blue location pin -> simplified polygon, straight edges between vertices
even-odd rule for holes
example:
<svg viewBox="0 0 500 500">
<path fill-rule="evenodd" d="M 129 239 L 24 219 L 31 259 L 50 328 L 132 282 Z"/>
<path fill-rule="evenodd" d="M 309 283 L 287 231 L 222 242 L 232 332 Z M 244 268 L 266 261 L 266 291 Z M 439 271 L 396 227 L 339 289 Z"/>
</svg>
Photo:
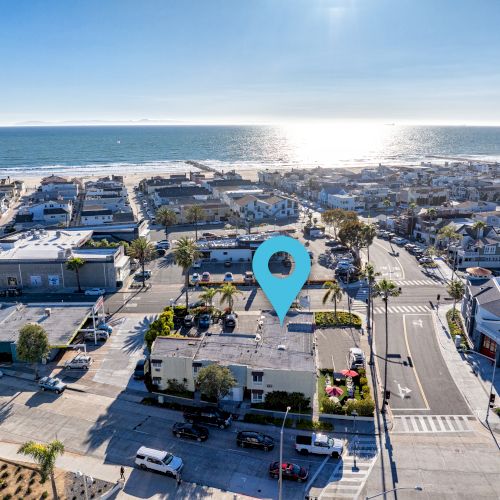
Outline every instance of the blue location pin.
<svg viewBox="0 0 500 500">
<path fill-rule="evenodd" d="M 290 237 L 282 236 L 276 236 L 264 241 L 255 252 L 252 263 L 254 275 L 274 308 L 282 325 L 290 306 L 296 297 L 309 275 L 311 267 L 309 255 L 304 246 L 298 241 Z M 278 252 L 286 252 L 292 256 L 295 263 L 295 268 L 293 274 L 285 278 L 275 277 L 269 270 L 268 263 L 272 255 Z"/>
</svg>

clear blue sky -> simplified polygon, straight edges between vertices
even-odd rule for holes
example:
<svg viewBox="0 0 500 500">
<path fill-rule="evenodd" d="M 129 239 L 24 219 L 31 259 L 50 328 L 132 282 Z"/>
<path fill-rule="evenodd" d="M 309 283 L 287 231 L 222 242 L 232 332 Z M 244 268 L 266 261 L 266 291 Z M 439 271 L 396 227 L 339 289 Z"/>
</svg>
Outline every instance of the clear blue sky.
<svg viewBox="0 0 500 500">
<path fill-rule="evenodd" d="M 352 119 L 430 123 L 500 123 L 500 0 L 73 0 L 0 0 L 0 123 L 71 120 L 180 120 L 190 122 L 269 122 Z"/>
</svg>

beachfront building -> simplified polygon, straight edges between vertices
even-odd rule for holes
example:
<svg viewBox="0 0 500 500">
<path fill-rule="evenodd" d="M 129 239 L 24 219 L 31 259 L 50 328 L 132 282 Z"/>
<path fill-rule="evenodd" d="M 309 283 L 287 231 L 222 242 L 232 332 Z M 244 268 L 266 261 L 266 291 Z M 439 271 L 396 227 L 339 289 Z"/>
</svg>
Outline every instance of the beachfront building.
<svg viewBox="0 0 500 500">
<path fill-rule="evenodd" d="M 209 190 L 203 187 L 196 185 L 191 185 L 187 186 L 177 186 L 163 187 L 155 190 L 151 195 L 151 199 L 155 207 L 158 208 L 165 205 L 178 205 L 181 200 L 186 200 L 190 198 L 193 200 L 205 201 L 209 199 L 214 199 Z"/>
<path fill-rule="evenodd" d="M 466 291 L 462 304 L 462 315 L 464 319 L 466 330 L 474 345 L 474 349 L 495 361 L 497 366 L 500 367 L 500 278 L 492 278 L 488 279 L 470 279 L 467 284 Z"/>
<path fill-rule="evenodd" d="M 400 190 L 397 197 L 397 201 L 401 207 L 408 207 L 414 203 L 420 207 L 432 207 L 441 205 L 448 201 L 449 194 L 448 193 L 448 189 L 444 188 L 416 187 L 410 187 L 408 188 L 404 188 Z"/>
<path fill-rule="evenodd" d="M 283 196 L 265 194 L 263 193 L 257 196 L 252 194 L 248 194 L 244 196 L 230 199 L 230 205 L 234 213 L 242 219 L 255 221 L 267 219 L 273 220 L 298 217 L 299 211 L 298 204 L 296 200 L 292 198 Z"/>
<path fill-rule="evenodd" d="M 55 175 L 51 175 L 42 179 L 38 190 L 42 199 L 49 200 L 55 200 L 59 199 L 68 200 L 76 200 L 81 190 L 81 182 L 77 179 L 67 179 L 67 178 Z"/>
<path fill-rule="evenodd" d="M 111 223 L 113 222 L 113 214 L 112 210 L 108 208 L 104 208 L 100 206 L 91 206 L 87 205 L 80 213 L 80 224 L 84 226 Z"/>
<path fill-rule="evenodd" d="M 191 179 L 185 174 L 171 174 L 168 178 L 160 176 L 156 176 L 149 178 L 142 179 L 139 183 L 138 187 L 141 192 L 145 194 L 150 195 L 154 193 L 154 192 L 163 188 L 174 187 L 180 187 L 184 183 L 188 183 Z"/>
<path fill-rule="evenodd" d="M 73 203 L 69 197 L 66 201 L 62 200 L 58 201 L 50 201 L 24 206 L 20 208 L 15 218 L 16 228 L 28 228 L 34 225 L 57 226 L 68 226 L 71 220 L 73 211 Z"/>
<path fill-rule="evenodd" d="M 18 288 L 30 292 L 73 292 L 78 288 L 76 273 L 66 268 L 67 261 L 73 257 L 82 258 L 85 263 L 79 272 L 81 287 L 86 288 L 101 287 L 108 291 L 114 291 L 121 286 L 130 273 L 129 257 L 125 255 L 123 246 L 112 248 L 92 248 L 85 244 L 93 237 L 93 231 L 80 229 L 46 230 L 41 229 L 14 233 L 0 237 L 0 289 Z"/>
<path fill-rule="evenodd" d="M 351 211 L 359 212 L 365 210 L 365 205 L 363 200 L 361 196 L 356 194 L 328 194 L 328 203 L 329 207 Z"/>
<path fill-rule="evenodd" d="M 302 313 L 286 318 L 284 328 L 280 327 L 278 317 L 266 313 L 262 319 L 259 314 L 255 319 L 255 327 L 253 331 L 233 333 L 225 332 L 215 332 L 202 338 L 180 338 L 158 337 L 154 342 L 150 358 L 152 382 L 159 390 L 168 389 L 168 380 L 185 381 L 186 389 L 195 392 L 195 381 L 200 368 L 215 363 L 229 367 L 237 383 L 226 400 L 236 401 L 249 400 L 254 403 L 264 402 L 267 393 L 274 391 L 300 392 L 312 402 L 315 393 L 316 373 L 313 332 L 313 313 Z"/>
</svg>

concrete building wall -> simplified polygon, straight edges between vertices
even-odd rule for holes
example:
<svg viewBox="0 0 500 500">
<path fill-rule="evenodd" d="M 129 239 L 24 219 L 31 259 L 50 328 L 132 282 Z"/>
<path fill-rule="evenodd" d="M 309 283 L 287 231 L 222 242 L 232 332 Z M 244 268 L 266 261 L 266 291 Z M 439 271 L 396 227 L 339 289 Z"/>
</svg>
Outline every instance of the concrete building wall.
<svg viewBox="0 0 500 500">
<path fill-rule="evenodd" d="M 252 253 L 251 249 L 211 249 L 210 252 L 210 259 L 214 259 L 219 262 L 223 262 L 227 260 L 231 260 L 234 262 L 238 262 L 241 258 L 244 261 L 250 261 L 252 258 Z"/>
</svg>

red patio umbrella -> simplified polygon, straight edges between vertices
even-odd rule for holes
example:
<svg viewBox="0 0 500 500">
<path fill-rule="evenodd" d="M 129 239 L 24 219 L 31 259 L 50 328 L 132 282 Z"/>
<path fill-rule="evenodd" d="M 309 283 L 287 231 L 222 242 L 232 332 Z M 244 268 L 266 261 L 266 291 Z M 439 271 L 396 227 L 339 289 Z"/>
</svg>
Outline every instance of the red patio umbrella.
<svg viewBox="0 0 500 500">
<path fill-rule="evenodd" d="M 347 369 L 344 369 L 343 371 L 342 369 L 340 373 L 346 377 L 354 377 L 358 376 L 358 373 L 356 371 Z"/>
<path fill-rule="evenodd" d="M 340 388 L 335 386 L 327 386 L 326 391 L 326 393 L 330 396 L 340 396 L 344 393 L 343 389 Z"/>
</svg>

